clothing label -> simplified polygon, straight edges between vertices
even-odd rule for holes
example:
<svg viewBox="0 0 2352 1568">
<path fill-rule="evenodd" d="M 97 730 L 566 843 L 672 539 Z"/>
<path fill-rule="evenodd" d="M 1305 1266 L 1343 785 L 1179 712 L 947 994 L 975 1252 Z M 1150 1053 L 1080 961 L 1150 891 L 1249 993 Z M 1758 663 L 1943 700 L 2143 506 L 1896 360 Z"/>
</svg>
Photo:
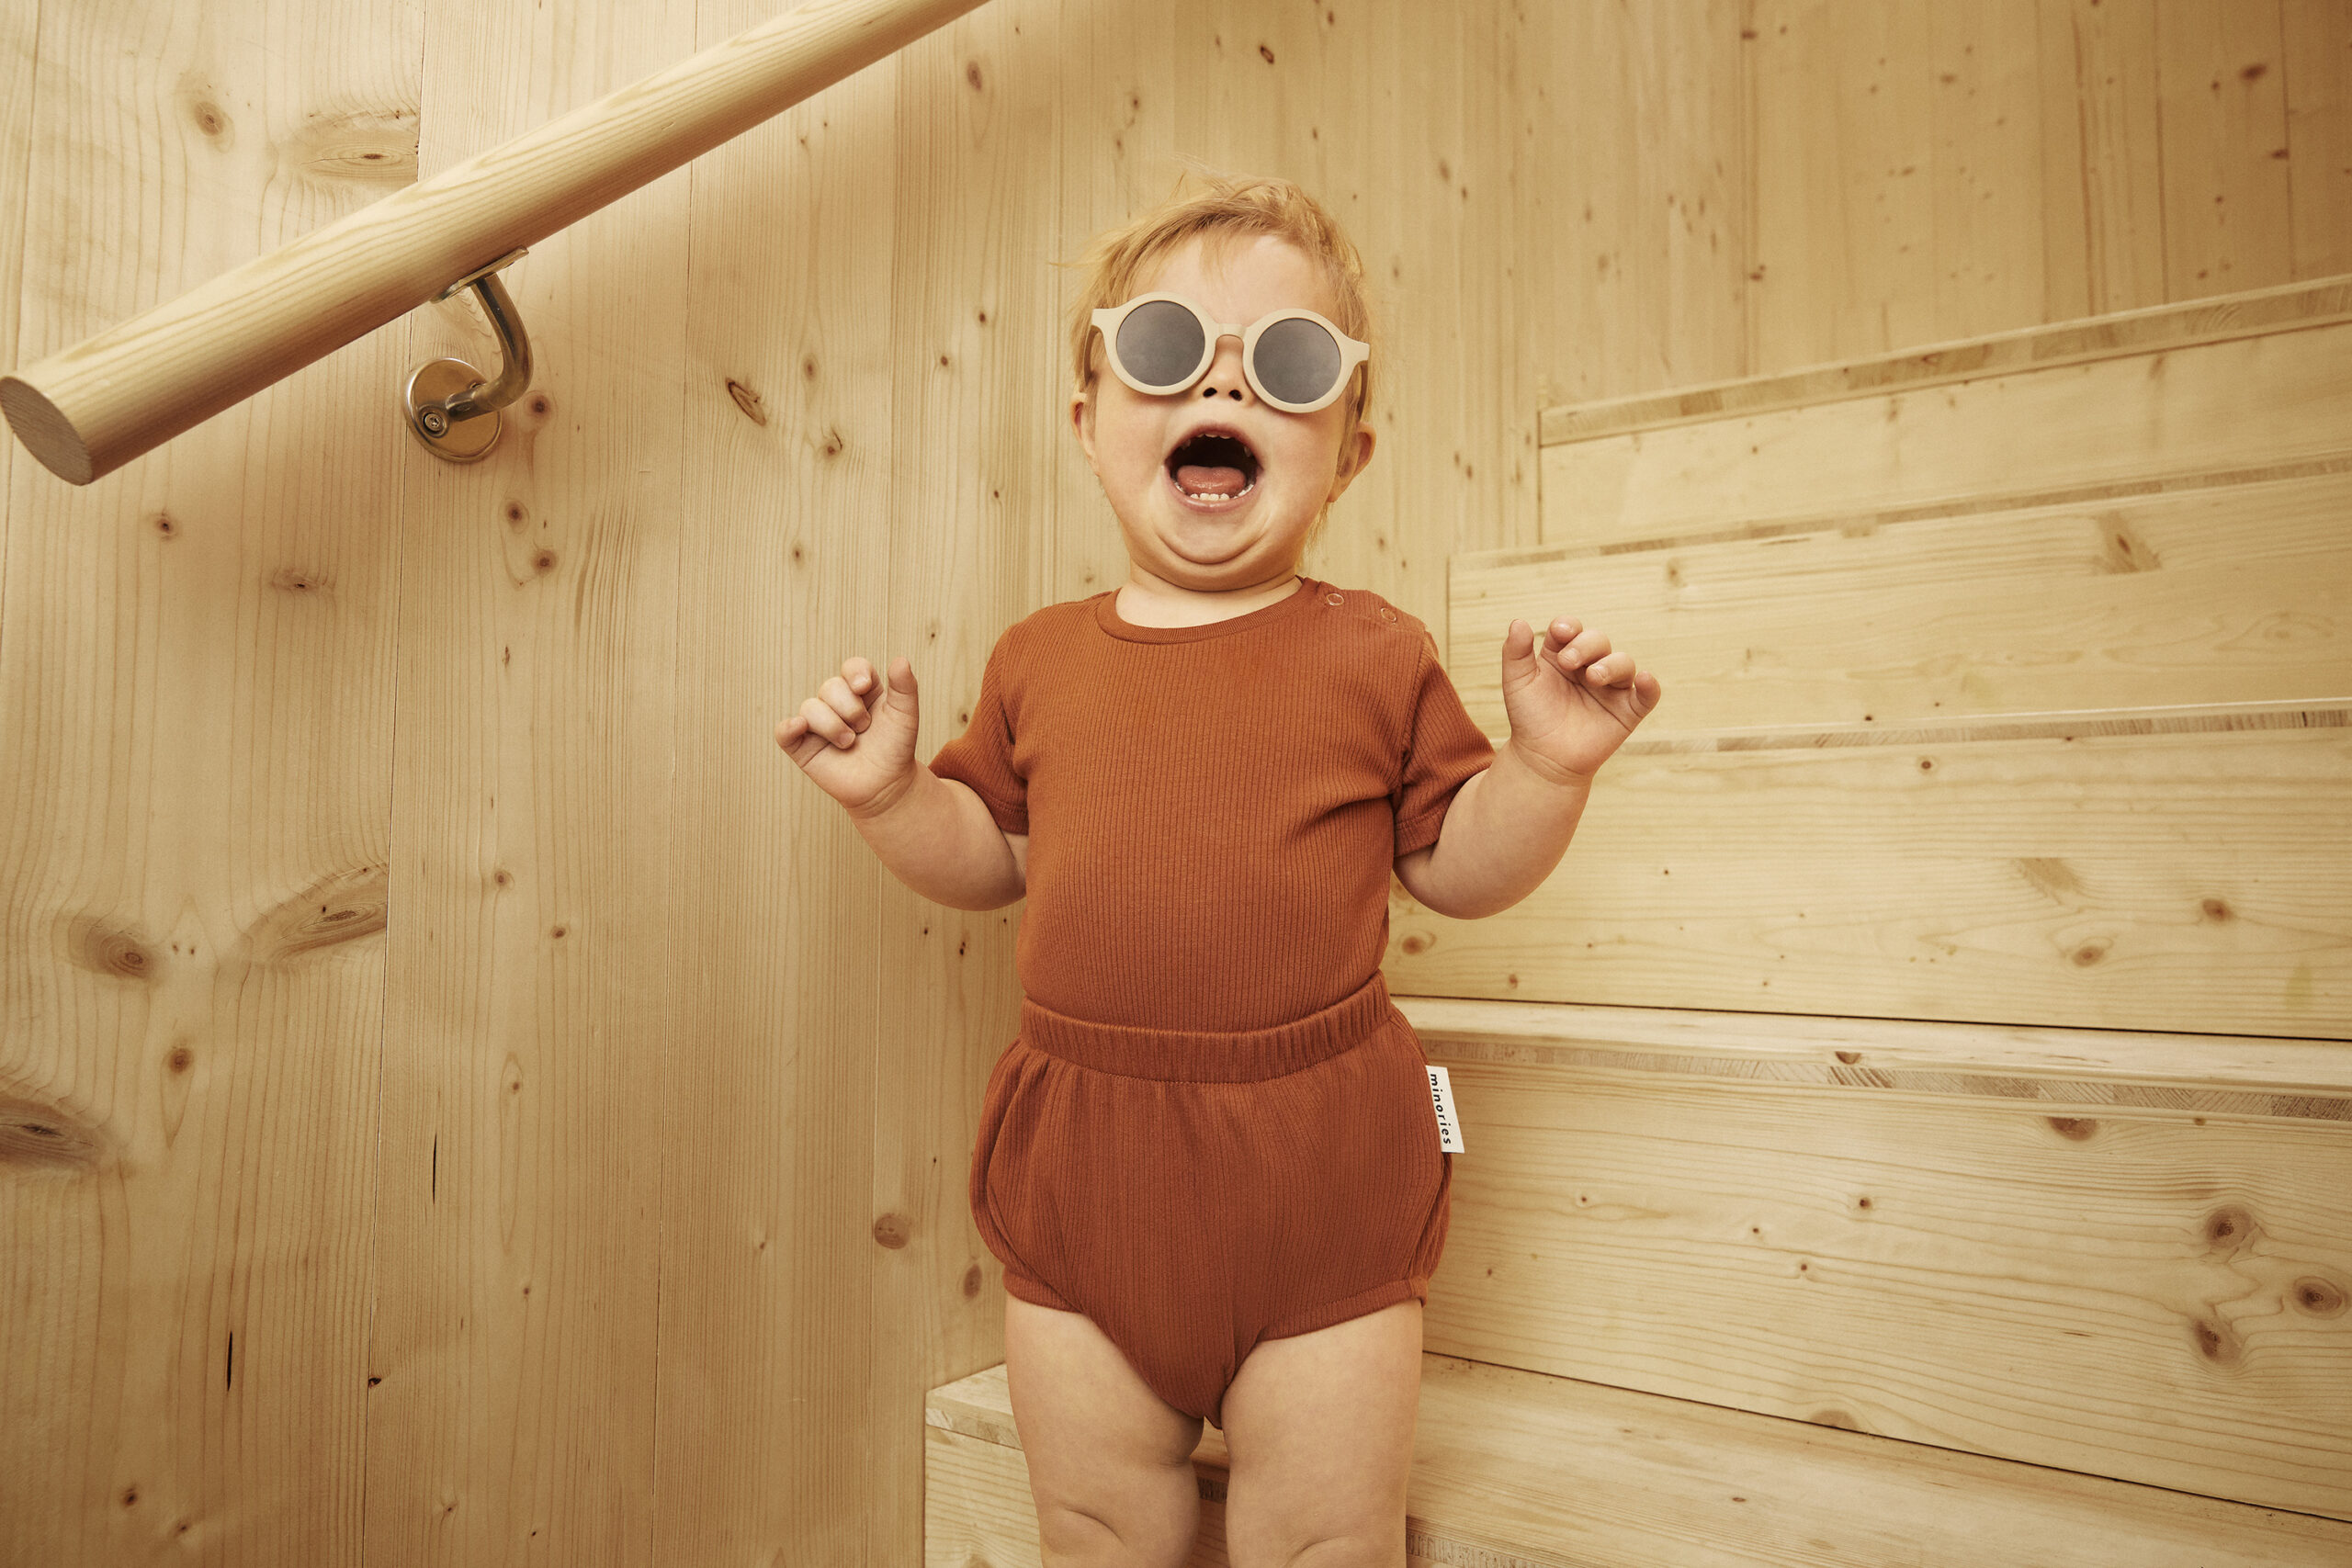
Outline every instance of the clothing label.
<svg viewBox="0 0 2352 1568">
<path fill-rule="evenodd" d="M 1441 1066 L 1426 1064 L 1437 1120 L 1442 1152 L 1457 1153 L 1464 1152 L 1458 1120 L 1451 1096 L 1448 1069 Z"/>
</svg>

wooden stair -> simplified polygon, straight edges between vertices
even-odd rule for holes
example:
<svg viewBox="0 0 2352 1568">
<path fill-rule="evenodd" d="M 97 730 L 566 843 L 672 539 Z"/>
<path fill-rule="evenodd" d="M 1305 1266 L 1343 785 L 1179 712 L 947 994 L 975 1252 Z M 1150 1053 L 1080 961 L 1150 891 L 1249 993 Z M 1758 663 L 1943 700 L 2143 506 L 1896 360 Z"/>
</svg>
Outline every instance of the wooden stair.
<svg viewBox="0 0 2352 1568">
<path fill-rule="evenodd" d="M 2352 1562 L 2352 1523 L 2239 1504 L 1432 1354 L 1426 1357 L 1408 1516 L 1410 1568 L 2318 1568 Z M 932 1391 L 926 1408 L 926 1568 L 1031 1568 L 1041 1561 L 1026 1472 L 1001 1364 Z M 1203 1498 L 1200 1532 L 1186 1568 L 1223 1568 L 1227 1458 L 1222 1433 L 1209 1427 L 1193 1459 Z"/>
</svg>

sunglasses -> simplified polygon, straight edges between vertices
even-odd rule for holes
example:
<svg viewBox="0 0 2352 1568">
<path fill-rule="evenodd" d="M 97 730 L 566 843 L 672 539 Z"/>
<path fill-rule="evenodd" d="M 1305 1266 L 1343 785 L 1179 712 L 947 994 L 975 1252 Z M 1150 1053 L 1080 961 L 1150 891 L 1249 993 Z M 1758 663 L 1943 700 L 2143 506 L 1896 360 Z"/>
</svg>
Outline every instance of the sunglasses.
<svg viewBox="0 0 2352 1568">
<path fill-rule="evenodd" d="M 1273 310 L 1248 326 L 1216 322 L 1196 303 L 1174 294 L 1154 293 L 1092 313 L 1091 322 L 1102 332 L 1110 367 L 1125 385 L 1146 395 L 1170 395 L 1189 389 L 1206 374 L 1223 336 L 1241 338 L 1243 372 L 1260 399 L 1283 412 L 1305 414 L 1326 407 L 1339 397 L 1355 368 L 1368 358 L 1370 345 L 1343 334 L 1334 323 L 1310 310 Z"/>
</svg>

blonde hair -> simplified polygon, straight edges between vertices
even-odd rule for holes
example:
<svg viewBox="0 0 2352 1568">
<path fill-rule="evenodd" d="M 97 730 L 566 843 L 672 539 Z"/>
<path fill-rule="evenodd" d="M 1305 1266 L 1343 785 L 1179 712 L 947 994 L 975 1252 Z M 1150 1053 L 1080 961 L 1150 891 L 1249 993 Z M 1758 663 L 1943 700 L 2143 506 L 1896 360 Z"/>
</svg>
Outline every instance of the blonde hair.
<svg viewBox="0 0 2352 1568">
<path fill-rule="evenodd" d="M 1335 323 L 1346 334 L 1369 344 L 1374 340 L 1361 254 L 1330 214 L 1298 184 L 1280 177 L 1224 175 L 1194 168 L 1181 175 L 1169 197 L 1125 223 L 1096 234 L 1079 265 L 1085 273 L 1069 321 L 1074 386 L 1080 393 L 1091 391 L 1101 371 L 1101 351 L 1091 321 L 1092 310 L 1123 303 L 1133 293 L 1136 280 L 1187 241 L 1196 237 L 1224 241 L 1255 235 L 1275 236 L 1293 244 L 1323 274 L 1336 303 Z M 1357 367 L 1350 398 L 1355 423 L 1364 420 L 1369 405 L 1371 362 Z"/>
</svg>

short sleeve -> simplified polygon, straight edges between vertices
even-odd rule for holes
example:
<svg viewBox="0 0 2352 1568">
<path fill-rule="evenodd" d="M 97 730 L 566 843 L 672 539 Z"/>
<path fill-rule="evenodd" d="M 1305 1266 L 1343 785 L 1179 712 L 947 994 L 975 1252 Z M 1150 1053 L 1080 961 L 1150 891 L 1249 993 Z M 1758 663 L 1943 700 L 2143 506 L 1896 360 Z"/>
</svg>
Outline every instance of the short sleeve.
<svg viewBox="0 0 2352 1568">
<path fill-rule="evenodd" d="M 928 764 L 936 776 L 964 783 L 978 795 L 1001 830 L 1027 835 L 1026 779 L 1014 767 L 1012 731 L 1005 696 L 1014 658 L 1009 650 L 1010 628 L 992 649 L 983 672 L 980 693 L 963 734 L 944 745 Z"/>
<path fill-rule="evenodd" d="M 1463 784 L 1493 763 L 1494 746 L 1471 719 L 1439 658 L 1433 638 L 1424 630 L 1401 779 L 1395 795 L 1395 856 L 1401 857 L 1437 842 L 1453 796 Z"/>
</svg>

